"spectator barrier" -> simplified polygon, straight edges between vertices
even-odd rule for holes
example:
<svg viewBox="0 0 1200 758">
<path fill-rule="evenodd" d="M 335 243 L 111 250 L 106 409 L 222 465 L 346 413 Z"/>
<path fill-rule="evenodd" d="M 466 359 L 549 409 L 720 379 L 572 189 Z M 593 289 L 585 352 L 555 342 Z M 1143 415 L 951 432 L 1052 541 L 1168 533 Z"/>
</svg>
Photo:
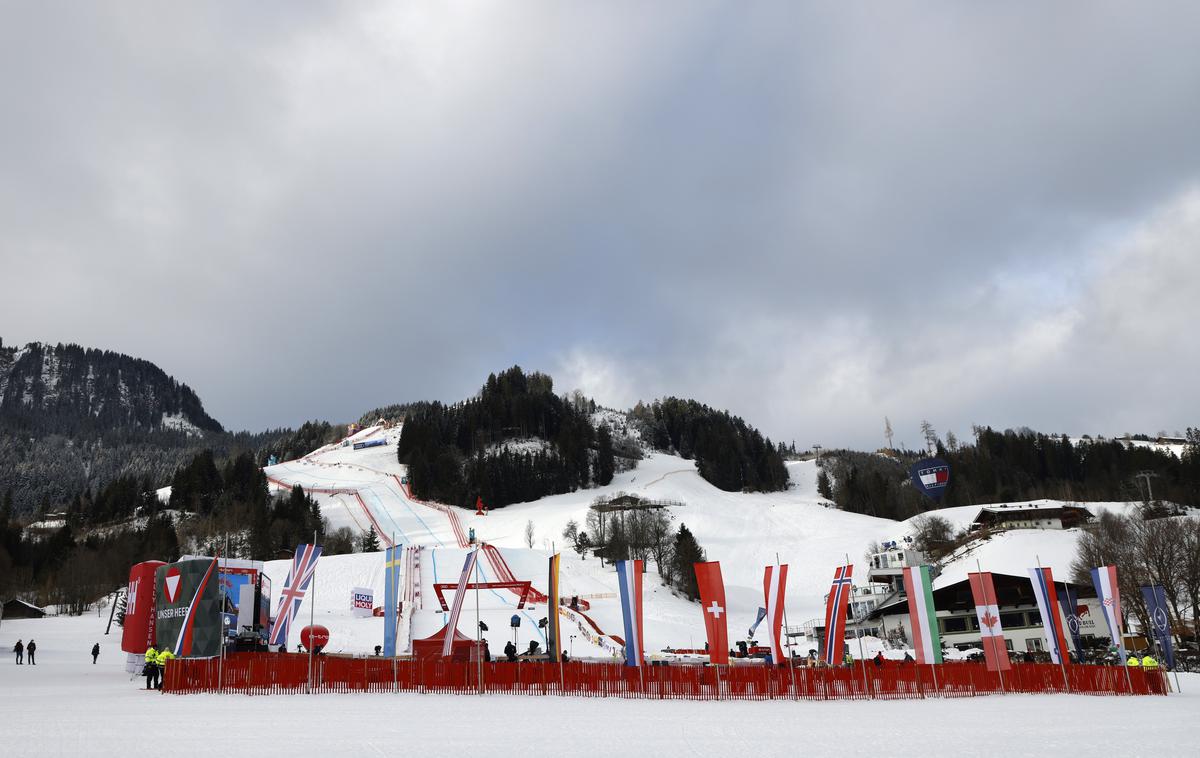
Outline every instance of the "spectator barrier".
<svg viewBox="0 0 1200 758">
<path fill-rule="evenodd" d="M 787 699 L 917 699 L 931 697 L 963 697 L 1009 693 L 1070 693 L 1101 695 L 1167 695 L 1168 687 L 1163 670 L 1124 669 L 1118 666 L 1070 665 L 1064 682 L 1063 669 L 1054 664 L 1017 664 L 1001 678 L 980 663 L 952 662 L 933 667 L 889 662 L 880 667 L 870 662 L 837 668 L 773 667 L 762 665 L 705 666 L 690 664 L 648 666 L 640 670 L 613 663 L 486 662 L 482 664 L 444 660 L 361 658 L 320 655 L 311 660 L 305 654 L 235 653 L 220 659 L 175 659 L 168 662 L 163 688 L 166 693 L 225 692 L 251 694 L 372 692 L 487 693 L 657 699 L 736 700 Z"/>
</svg>

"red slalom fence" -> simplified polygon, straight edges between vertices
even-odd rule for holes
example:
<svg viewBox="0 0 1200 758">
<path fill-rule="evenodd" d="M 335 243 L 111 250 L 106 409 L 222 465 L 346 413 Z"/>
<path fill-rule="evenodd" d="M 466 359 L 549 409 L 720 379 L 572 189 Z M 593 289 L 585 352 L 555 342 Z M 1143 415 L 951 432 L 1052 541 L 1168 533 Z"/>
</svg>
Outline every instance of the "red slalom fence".
<svg viewBox="0 0 1200 758">
<path fill-rule="evenodd" d="M 221 659 L 174 659 L 167 663 L 163 691 L 176 694 L 210 692 L 257 694 L 370 692 L 487 693 L 655 699 L 736 700 L 919 699 L 929 697 L 963 697 L 1007 693 L 1070 693 L 1101 695 L 1166 695 L 1169 688 L 1163 671 L 1116 667 L 1084 665 L 1068 665 L 1065 683 L 1062 668 L 1053 664 L 1017 664 L 1002 678 L 979 663 L 957 662 L 931 666 L 887 664 L 879 668 L 869 662 L 848 668 L 788 668 L 760 666 L 709 666 L 687 665 L 651 666 L 639 670 L 614 663 L 491 662 L 482 664 L 444 660 L 357 658 L 322 655 L 313 659 L 310 682 L 309 656 L 298 654 L 236 653 Z"/>
</svg>

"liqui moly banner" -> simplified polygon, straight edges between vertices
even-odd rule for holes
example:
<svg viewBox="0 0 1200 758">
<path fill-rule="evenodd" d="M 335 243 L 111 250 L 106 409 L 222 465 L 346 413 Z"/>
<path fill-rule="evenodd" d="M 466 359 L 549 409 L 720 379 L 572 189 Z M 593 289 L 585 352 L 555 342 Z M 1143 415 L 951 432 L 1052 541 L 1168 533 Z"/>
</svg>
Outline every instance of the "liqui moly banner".
<svg viewBox="0 0 1200 758">
<path fill-rule="evenodd" d="M 355 587 L 352 590 L 352 616 L 358 618 L 371 617 L 373 614 L 373 590 L 369 588 Z"/>
<path fill-rule="evenodd" d="M 124 652 L 136 654 L 144 653 L 155 641 L 155 577 L 158 567 L 165 565 L 162 561 L 148 561 L 131 566 L 127 590 L 121 647 Z"/>
</svg>

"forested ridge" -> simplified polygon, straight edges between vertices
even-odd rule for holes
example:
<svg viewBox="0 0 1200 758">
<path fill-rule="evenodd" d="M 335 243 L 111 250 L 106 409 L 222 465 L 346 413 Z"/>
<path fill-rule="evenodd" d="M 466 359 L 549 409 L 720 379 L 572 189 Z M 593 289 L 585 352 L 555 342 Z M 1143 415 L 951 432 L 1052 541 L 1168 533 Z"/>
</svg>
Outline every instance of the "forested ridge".
<svg viewBox="0 0 1200 758">
<path fill-rule="evenodd" d="M 491 508 L 609 483 L 621 465 L 630 466 L 639 454 L 628 438 L 617 440 L 607 424 L 591 422 L 597 404 L 579 394 L 561 397 L 555 394 L 551 377 L 515 367 L 489 377 L 477 397 L 454 405 L 419 403 L 405 406 L 406 418 L 397 452 L 398 461 L 407 465 L 416 496 L 469 507 L 480 496 Z M 787 487 L 788 478 L 779 449 L 739 418 L 694 401 L 672 398 L 639 405 L 629 413 L 630 423 L 648 446 L 695 460 L 699 474 L 717 487 L 729 491 L 775 491 Z M 508 445 L 512 440 L 536 440 L 545 444 Z"/>
<path fill-rule="evenodd" d="M 1200 430 L 1188 429 L 1188 444 L 1181 459 L 1166 451 L 1110 439 L 1073 441 L 1064 435 L 1047 435 L 1026 429 L 997 431 L 988 427 L 975 427 L 975 443 L 949 446 L 936 440 L 936 454 L 951 466 L 950 482 L 939 504 L 924 497 L 909 484 L 908 466 L 924 455 L 913 451 L 890 451 L 887 455 L 839 450 L 824 455 L 821 490 L 845 510 L 901 520 L 934 508 L 1004 502 L 1017 502 L 1044 498 L 1071 501 L 1140 501 L 1153 500 L 1200 507 Z"/>
</svg>

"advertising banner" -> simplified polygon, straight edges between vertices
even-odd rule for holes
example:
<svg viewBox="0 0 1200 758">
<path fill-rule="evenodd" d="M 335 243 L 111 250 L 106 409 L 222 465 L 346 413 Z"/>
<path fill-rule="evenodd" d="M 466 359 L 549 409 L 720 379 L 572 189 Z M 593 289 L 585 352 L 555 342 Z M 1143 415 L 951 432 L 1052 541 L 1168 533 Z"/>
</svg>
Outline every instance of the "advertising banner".
<svg viewBox="0 0 1200 758">
<path fill-rule="evenodd" d="M 156 647 L 170 650 L 176 657 L 210 657 L 220 654 L 222 624 L 217 559 L 191 559 L 157 567 L 155 582 L 156 610 Z"/>
<path fill-rule="evenodd" d="M 373 614 L 373 590 L 369 588 L 356 587 L 352 589 L 352 616 L 356 618 L 371 617 Z"/>
<path fill-rule="evenodd" d="M 155 575 L 157 568 L 166 564 L 160 561 L 148 561 L 131 566 L 127 590 L 121 647 L 124 652 L 142 655 L 155 640 Z"/>
</svg>

